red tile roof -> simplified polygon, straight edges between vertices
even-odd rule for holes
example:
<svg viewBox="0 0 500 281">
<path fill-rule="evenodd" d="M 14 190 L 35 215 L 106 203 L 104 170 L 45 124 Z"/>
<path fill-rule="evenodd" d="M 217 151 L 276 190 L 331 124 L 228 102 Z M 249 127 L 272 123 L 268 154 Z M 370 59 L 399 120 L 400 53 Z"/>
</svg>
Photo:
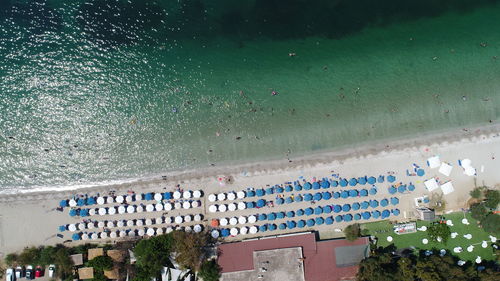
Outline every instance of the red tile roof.
<svg viewBox="0 0 500 281">
<path fill-rule="evenodd" d="M 256 240 L 239 242 L 223 244 L 219 246 L 220 253 L 218 259 L 218 263 L 222 268 L 222 273 L 254 269 L 253 260 L 253 252 L 256 251 L 277 249 L 281 248 L 302 247 L 304 261 L 305 281 L 337 281 L 355 276 L 359 266 L 336 267 L 335 247 L 362 245 L 368 245 L 368 238 L 361 238 L 353 242 L 348 241 L 344 239 L 321 241 L 317 242 L 314 232 L 304 234 L 282 237 Z"/>
</svg>

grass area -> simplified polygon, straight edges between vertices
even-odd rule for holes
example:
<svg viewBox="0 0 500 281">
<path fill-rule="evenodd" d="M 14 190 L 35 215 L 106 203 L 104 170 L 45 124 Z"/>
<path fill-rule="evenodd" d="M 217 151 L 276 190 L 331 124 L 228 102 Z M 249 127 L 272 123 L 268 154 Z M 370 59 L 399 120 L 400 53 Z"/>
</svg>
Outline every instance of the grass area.
<svg viewBox="0 0 500 281">
<path fill-rule="evenodd" d="M 445 215 L 444 218 L 448 220 L 452 220 L 454 225 L 450 227 L 452 233 L 457 231 L 458 235 L 455 239 L 449 238 L 447 244 L 431 241 L 428 237 L 426 232 L 418 231 L 415 233 L 399 235 L 394 233 L 392 224 L 388 221 L 384 221 L 362 224 L 362 228 L 368 230 L 368 234 L 378 237 L 378 246 L 386 247 L 392 243 L 398 248 L 403 248 L 414 247 L 418 250 L 423 249 L 445 249 L 450 253 L 457 256 L 462 259 L 471 261 L 475 260 L 477 256 L 481 256 L 483 260 L 491 260 L 495 259 L 490 241 L 489 234 L 477 225 L 477 221 L 470 216 L 467 212 L 465 216 L 470 223 L 469 225 L 462 224 L 461 221 L 464 217 L 463 212 L 459 212 Z M 453 248 L 459 246 L 463 248 L 463 252 L 457 254 L 453 252 Z M 417 221 L 417 228 L 424 225 L 429 226 L 430 222 Z M 471 244 L 475 246 L 473 252 L 467 252 L 466 248 Z M 488 248 L 482 248 L 481 244 L 483 240 L 488 241 Z M 473 235 L 471 240 L 464 238 L 463 235 L 469 233 Z M 423 237 L 429 239 L 429 243 L 425 246 L 422 242 Z M 393 241 L 389 243 L 386 239 L 389 235 L 393 237 Z"/>
</svg>

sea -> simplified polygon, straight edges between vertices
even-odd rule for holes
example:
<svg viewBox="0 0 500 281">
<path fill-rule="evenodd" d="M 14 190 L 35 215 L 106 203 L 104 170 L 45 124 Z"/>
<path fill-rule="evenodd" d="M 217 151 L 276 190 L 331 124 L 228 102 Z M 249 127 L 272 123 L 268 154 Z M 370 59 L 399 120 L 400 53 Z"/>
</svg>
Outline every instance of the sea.
<svg viewBox="0 0 500 281">
<path fill-rule="evenodd" d="M 466 0 L 384 0 L 316 1 L 294 0 L 92 0 L 0 0 L 0 192 L 9 193 L 31 190 L 69 188 L 159 176 L 169 171 L 288 158 L 397 138 L 414 137 L 430 132 L 498 122 L 500 109 L 500 1 Z"/>
</svg>

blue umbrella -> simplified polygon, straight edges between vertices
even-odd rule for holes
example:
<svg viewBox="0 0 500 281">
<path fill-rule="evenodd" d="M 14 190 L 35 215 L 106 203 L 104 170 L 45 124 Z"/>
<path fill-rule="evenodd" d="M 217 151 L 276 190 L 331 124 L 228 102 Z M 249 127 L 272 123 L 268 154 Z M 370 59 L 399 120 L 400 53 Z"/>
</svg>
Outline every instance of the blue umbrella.
<svg viewBox="0 0 500 281">
<path fill-rule="evenodd" d="M 276 214 L 275 213 L 272 213 L 268 214 L 267 219 L 271 221 L 272 221 L 276 219 Z"/>
<path fill-rule="evenodd" d="M 308 190 L 312 189 L 312 185 L 308 182 L 304 183 L 304 187 L 303 185 L 304 190 Z"/>
<path fill-rule="evenodd" d="M 260 208 L 265 206 L 266 202 L 264 199 L 259 199 L 256 204 L 258 208 L 259 207 Z"/>
<path fill-rule="evenodd" d="M 278 212 L 276 215 L 277 219 L 283 219 L 285 217 L 285 213 L 283 212 Z"/>
<path fill-rule="evenodd" d="M 313 195 L 315 196 L 313 197 L 315 201 L 320 201 L 322 198 L 322 194 L 319 192 Z"/>
<path fill-rule="evenodd" d="M 377 193 L 377 188 L 376 187 L 372 187 L 369 192 L 371 196 L 372 195 L 376 195 Z"/>
<path fill-rule="evenodd" d="M 72 239 L 75 241 L 80 240 L 80 234 L 79 233 L 75 233 L 72 235 Z"/>
<path fill-rule="evenodd" d="M 380 215 L 380 211 L 377 210 L 372 212 L 372 216 L 376 219 L 380 217 L 381 213 Z"/>
<path fill-rule="evenodd" d="M 338 192 L 334 192 L 333 194 L 333 198 L 336 199 L 340 198 L 340 193 Z"/>
<path fill-rule="evenodd" d="M 368 196 L 368 190 L 364 189 L 363 189 L 359 191 L 360 196 L 364 197 L 367 196 Z"/>
<path fill-rule="evenodd" d="M 397 189 L 393 186 L 392 186 L 388 188 L 388 192 L 391 194 L 395 194 L 397 191 Z"/>
<path fill-rule="evenodd" d="M 284 192 L 284 188 L 278 186 L 277 188 L 276 186 L 276 192 L 279 193 L 283 193 Z"/>
<path fill-rule="evenodd" d="M 346 179 L 342 178 L 339 183 L 341 187 L 346 187 L 348 185 L 348 181 Z"/>
<path fill-rule="evenodd" d="M 359 210 L 360 208 L 360 204 L 356 202 L 352 204 L 352 209 L 355 210 Z"/>
<path fill-rule="evenodd" d="M 61 200 L 59 204 L 60 207 L 67 207 L 68 205 L 68 201 L 66 200 Z"/>
<path fill-rule="evenodd" d="M 230 231 L 227 229 L 222 229 L 221 231 L 221 235 L 222 237 L 226 237 L 230 235 Z"/>
<path fill-rule="evenodd" d="M 390 214 L 389 210 L 384 210 L 382 213 L 382 218 L 386 218 L 390 216 Z"/>
<path fill-rule="evenodd" d="M 399 203 L 399 199 L 396 197 L 392 197 L 391 200 L 391 204 L 393 205 L 397 205 Z"/>
<path fill-rule="evenodd" d="M 386 207 L 388 204 L 389 203 L 387 199 L 382 199 L 384 200 L 381 200 L 380 204 L 382 207 Z"/>
<path fill-rule="evenodd" d="M 267 231 L 267 226 L 268 225 L 264 224 L 260 226 L 259 227 L 259 232 L 263 232 Z"/>
<path fill-rule="evenodd" d="M 317 217 L 315 220 L 316 225 L 322 225 L 324 223 L 324 219 L 321 217 Z"/>
<path fill-rule="evenodd" d="M 304 200 L 307 201 L 312 201 L 313 197 L 312 194 L 308 193 L 304 195 Z"/>
<path fill-rule="evenodd" d="M 344 204 L 342 208 L 343 211 L 346 212 L 350 211 L 351 207 L 349 204 Z"/>
<path fill-rule="evenodd" d="M 251 190 L 250 190 L 248 191 L 247 192 L 247 197 L 255 197 L 256 195 L 255 191 Z"/>
<path fill-rule="evenodd" d="M 322 198 L 325 200 L 327 200 L 331 199 L 332 196 L 330 192 L 323 192 L 322 194 Z"/>
<path fill-rule="evenodd" d="M 350 190 L 349 192 L 349 196 L 352 197 L 357 197 L 358 195 L 358 191 L 356 190 Z"/>
<path fill-rule="evenodd" d="M 317 182 L 313 182 L 312 186 L 314 190 L 320 189 L 321 188 L 319 183 Z"/>
<path fill-rule="evenodd" d="M 303 214 L 305 213 L 303 209 L 299 209 L 296 211 L 296 215 L 299 216 L 305 215 Z"/>
<path fill-rule="evenodd" d="M 294 187 L 295 191 L 301 191 L 302 190 L 302 186 L 299 185 L 301 184 L 295 183 Z"/>
<path fill-rule="evenodd" d="M 323 180 L 321 183 L 321 187 L 325 189 L 330 187 L 330 182 L 327 180 Z"/>
<path fill-rule="evenodd" d="M 80 212 L 80 216 L 82 217 L 86 217 L 89 216 L 89 210 L 87 209 L 82 209 Z"/>
<path fill-rule="evenodd" d="M 291 197 L 287 197 L 285 201 L 285 203 L 289 204 L 293 202 L 293 201 Z"/>
<path fill-rule="evenodd" d="M 271 231 L 273 231 L 277 229 L 277 228 L 276 224 L 269 224 L 268 226 L 268 230 Z"/>
<path fill-rule="evenodd" d="M 153 200 L 153 196 L 154 197 L 152 193 L 146 193 L 144 197 L 146 201 L 147 200 L 150 201 L 148 200 Z"/>
<path fill-rule="evenodd" d="M 288 211 L 286 214 L 287 217 L 289 218 L 293 218 L 295 216 L 295 212 L 293 211 Z"/>
<path fill-rule="evenodd" d="M 376 200 L 371 200 L 370 202 L 370 206 L 373 208 L 375 208 L 379 206 L 379 202 Z"/>
<path fill-rule="evenodd" d="M 293 187 L 291 185 L 287 185 L 285 188 L 286 193 L 287 192 L 289 192 L 293 191 Z"/>
<path fill-rule="evenodd" d="M 258 218 L 259 221 L 262 221 L 267 219 L 267 215 L 263 213 L 259 215 Z"/>
<path fill-rule="evenodd" d="M 424 199 L 424 203 L 429 203 L 430 201 L 428 197 L 425 197 Z"/>
<path fill-rule="evenodd" d="M 172 193 L 170 192 L 165 192 L 163 195 L 163 199 L 170 200 L 168 199 L 172 199 Z"/>
<path fill-rule="evenodd" d="M 267 188 L 265 193 L 267 194 L 265 195 L 270 195 L 274 193 L 274 189 L 271 187 L 269 187 Z"/>
<path fill-rule="evenodd" d="M 345 190 L 341 192 L 340 197 L 344 198 L 344 199 L 349 197 L 349 195 L 348 191 Z"/>
<path fill-rule="evenodd" d="M 60 227 L 59 225 L 59 231 L 61 232 L 66 231 L 66 226 L 65 225 L 61 225 Z"/>
<path fill-rule="evenodd" d="M 335 217 L 335 221 L 338 222 L 342 222 L 343 220 L 343 216 L 342 215 L 338 215 Z"/>
<path fill-rule="evenodd" d="M 72 218 L 73 217 L 77 215 L 77 211 L 75 209 L 71 209 L 69 212 L 69 214 Z"/>
<path fill-rule="evenodd" d="M 398 216 L 400 214 L 400 210 L 398 209 L 393 209 L 392 212 L 394 216 Z"/>
<path fill-rule="evenodd" d="M 337 187 L 339 185 L 338 181 L 334 180 L 331 180 L 330 185 L 333 187 Z"/>
<path fill-rule="evenodd" d="M 305 215 L 309 216 L 313 214 L 314 212 L 315 211 L 311 208 L 307 208 L 306 210 L 305 208 Z"/>
<path fill-rule="evenodd" d="M 404 193 L 406 190 L 406 185 L 400 185 L 398 188 L 399 193 Z"/>
<path fill-rule="evenodd" d="M 410 191 L 414 191 L 415 190 L 415 186 L 413 184 L 409 184 L 408 189 Z"/>
<path fill-rule="evenodd" d="M 383 183 L 384 181 L 384 176 L 382 175 L 380 175 L 377 180 L 379 183 Z"/>
<path fill-rule="evenodd" d="M 333 224 L 334 220 L 330 215 L 329 218 L 328 216 L 325 220 L 325 224 L 327 225 L 329 225 Z"/>
<path fill-rule="evenodd" d="M 286 229 L 287 227 L 288 226 L 284 223 L 282 223 L 279 225 L 279 229 L 282 230 Z"/>
<path fill-rule="evenodd" d="M 300 228 L 304 228 L 306 224 L 304 220 L 299 220 L 297 224 L 298 227 Z"/>
<path fill-rule="evenodd" d="M 370 219 L 371 216 L 370 212 L 363 212 L 362 215 L 363 219 L 367 220 Z"/>
<path fill-rule="evenodd" d="M 361 209 L 367 209 L 369 206 L 371 204 L 367 201 L 363 201 L 361 204 Z"/>
<path fill-rule="evenodd" d="M 265 195 L 265 191 L 262 189 L 257 189 L 256 191 L 256 195 L 259 197 L 261 197 Z"/>
<path fill-rule="evenodd" d="M 356 220 L 356 221 L 361 219 L 361 215 L 359 214 L 355 214 L 354 216 L 354 220 Z"/>
<path fill-rule="evenodd" d="M 387 178 L 388 182 L 392 183 L 393 182 L 397 179 L 392 175 L 389 175 Z"/>
<path fill-rule="evenodd" d="M 366 176 L 364 177 L 359 177 L 357 181 L 358 181 L 359 184 L 364 185 L 368 182 L 367 181 Z"/>
<path fill-rule="evenodd" d="M 373 185 L 374 184 L 376 183 L 376 178 L 372 176 L 370 176 L 367 180 L 368 183 Z"/>
<path fill-rule="evenodd" d="M 96 203 L 96 199 L 93 197 L 88 197 L 87 200 L 86 204 L 89 205 L 95 205 Z"/>
<path fill-rule="evenodd" d="M 322 207 L 319 206 L 314 209 L 314 213 L 315 215 L 319 215 L 323 213 L 323 211 Z"/>
<path fill-rule="evenodd" d="M 251 209 L 251 208 L 255 208 L 255 206 L 254 202 L 246 202 L 246 208 Z"/>
<path fill-rule="evenodd" d="M 296 227 L 296 225 L 295 221 L 287 221 L 287 227 L 290 229 L 292 229 Z"/>
<path fill-rule="evenodd" d="M 333 209 L 333 210 L 335 213 L 339 213 L 342 209 L 343 208 L 339 205 L 335 205 Z"/>
<path fill-rule="evenodd" d="M 302 202 L 303 200 L 303 198 L 300 194 L 296 196 L 295 195 L 294 200 L 296 202 Z"/>
<path fill-rule="evenodd" d="M 327 214 L 332 212 L 332 207 L 328 205 L 326 206 L 324 206 L 323 209 L 323 213 L 326 213 Z"/>
<path fill-rule="evenodd" d="M 313 219 L 308 219 L 306 223 L 307 226 L 310 227 L 311 227 L 315 225 L 315 220 Z"/>
<path fill-rule="evenodd" d="M 349 181 L 349 185 L 351 186 L 355 186 L 357 183 L 357 182 L 356 178 L 351 178 Z"/>
<path fill-rule="evenodd" d="M 352 221 L 353 218 L 351 214 L 347 214 L 343 216 L 343 220 L 347 222 L 348 222 Z"/>
<path fill-rule="evenodd" d="M 282 205 L 284 203 L 284 199 L 282 198 L 278 198 L 277 197 L 276 202 L 278 205 Z"/>
<path fill-rule="evenodd" d="M 418 169 L 417 171 L 417 175 L 421 177 L 425 175 L 425 171 L 422 169 Z"/>
</svg>

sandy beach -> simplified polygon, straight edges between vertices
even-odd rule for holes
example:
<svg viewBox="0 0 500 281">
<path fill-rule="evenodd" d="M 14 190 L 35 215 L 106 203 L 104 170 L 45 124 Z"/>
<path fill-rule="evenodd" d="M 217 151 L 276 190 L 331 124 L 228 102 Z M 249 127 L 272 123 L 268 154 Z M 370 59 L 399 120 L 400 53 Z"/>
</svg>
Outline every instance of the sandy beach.
<svg viewBox="0 0 500 281">
<path fill-rule="evenodd" d="M 256 209 L 248 209 L 222 213 L 210 213 L 206 210 L 210 204 L 206 198 L 208 194 L 214 193 L 245 190 L 249 187 L 264 188 L 268 185 L 282 184 L 303 178 L 310 181 L 315 177 L 319 179 L 337 174 L 345 178 L 394 174 L 399 182 L 415 184 L 416 188 L 413 192 L 391 195 L 387 191 L 389 183 L 377 184 L 378 191 L 376 195 L 365 198 L 340 198 L 333 201 L 318 201 L 316 205 L 353 203 L 371 199 L 379 200 L 396 196 L 400 202 L 397 206 L 401 211 L 401 215 L 389 219 L 402 221 L 409 220 L 414 214 L 414 198 L 429 194 L 422 181 L 436 176 L 441 183 L 451 180 L 455 188 L 454 192 L 444 196 L 448 211 L 457 211 L 464 207 L 471 191 L 476 186 L 485 185 L 498 188 L 500 181 L 499 165 L 500 149 L 500 126 L 492 125 L 463 130 L 457 129 L 442 133 L 434 133 L 410 139 L 401 139 L 383 143 L 361 145 L 355 148 L 320 153 L 299 158 L 295 158 L 264 162 L 166 173 L 164 178 L 160 178 L 115 185 L 91 187 L 74 190 L 38 192 L 29 192 L 18 194 L 6 194 L 0 196 L 0 255 L 19 250 L 26 246 L 45 245 L 60 243 L 71 238 L 67 231 L 64 238 L 57 237 L 59 225 L 82 222 L 81 217 L 69 217 L 67 208 L 62 212 L 55 210 L 61 199 L 84 193 L 91 195 L 98 193 L 105 194 L 114 189 L 116 194 L 126 194 L 128 190 L 133 190 L 137 193 L 174 191 L 176 184 L 184 189 L 203 190 L 205 196 L 201 198 L 201 207 L 187 210 L 181 209 L 166 212 L 168 216 L 203 214 L 204 219 L 203 223 L 207 226 L 212 218 L 228 218 L 311 207 L 311 202 L 303 202 Z M 317 229 L 322 237 L 332 237 L 342 235 L 341 231 L 348 223 L 343 222 L 301 229 L 305 230 Z M 453 169 L 449 177 L 440 174 L 437 169 L 429 169 L 426 164 L 426 160 L 433 155 L 439 155 L 441 160 L 452 165 Z M 156 218 L 167 211 L 160 212 L 125 214 L 102 217 L 96 216 L 97 220 L 109 219 L 113 220 L 137 218 Z M 457 160 L 469 158 L 477 172 L 477 176 L 466 176 Z M 426 175 L 422 177 L 407 176 L 406 169 L 411 170 L 414 163 L 426 169 Z M 258 233 L 253 236 L 261 236 L 300 231 L 299 229 Z M 220 175 L 231 179 L 230 183 L 221 186 L 217 179 Z M 251 235 L 239 235 L 225 240 L 243 239 L 254 237 Z M 276 194 L 262 197 L 269 201 L 275 200 Z M 95 240 L 99 242 L 111 240 Z"/>
</svg>

